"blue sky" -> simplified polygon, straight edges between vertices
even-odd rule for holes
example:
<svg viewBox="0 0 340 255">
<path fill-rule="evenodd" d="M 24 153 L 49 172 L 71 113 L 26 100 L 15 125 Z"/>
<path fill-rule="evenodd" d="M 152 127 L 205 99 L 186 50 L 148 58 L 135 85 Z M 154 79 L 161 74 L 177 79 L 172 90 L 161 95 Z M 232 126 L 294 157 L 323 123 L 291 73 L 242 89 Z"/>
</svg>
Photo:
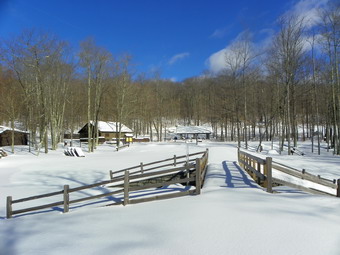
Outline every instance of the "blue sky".
<svg viewBox="0 0 340 255">
<path fill-rule="evenodd" d="M 255 44 L 263 42 L 275 32 L 275 23 L 278 17 L 288 11 L 305 12 L 312 9 L 321 2 L 327 2 L 327 0 L 262 0 L 255 1 L 247 0 L 228 1 L 212 0 L 197 0 L 193 1 L 179 0 L 92 0 L 0 0 L 0 38 L 6 38 L 18 34 L 23 30 L 34 28 L 52 32 L 62 39 L 69 41 L 76 51 L 80 41 L 90 37 L 94 37 L 98 45 L 105 47 L 115 55 L 126 53 L 132 54 L 136 72 L 144 72 L 151 77 L 156 71 L 160 73 L 162 78 L 172 79 L 178 81 L 202 74 L 205 70 L 216 71 L 218 63 L 212 63 L 215 59 L 211 57 L 217 54 L 231 43 L 242 31 L 249 29 L 254 35 Z"/>
</svg>

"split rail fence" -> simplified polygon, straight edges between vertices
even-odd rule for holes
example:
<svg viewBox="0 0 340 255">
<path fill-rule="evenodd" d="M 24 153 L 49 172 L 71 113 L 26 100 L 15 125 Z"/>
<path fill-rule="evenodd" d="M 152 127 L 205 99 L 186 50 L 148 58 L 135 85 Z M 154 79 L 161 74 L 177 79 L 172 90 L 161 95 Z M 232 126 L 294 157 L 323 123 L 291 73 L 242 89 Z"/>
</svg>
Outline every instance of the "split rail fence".
<svg viewBox="0 0 340 255">
<path fill-rule="evenodd" d="M 281 185 L 286 186 L 307 192 L 314 194 L 321 194 L 332 195 L 340 198 L 340 179 L 331 180 L 324 178 L 319 175 L 314 175 L 309 173 L 304 170 L 300 171 L 291 167 L 281 164 L 272 161 L 272 157 L 267 157 L 264 159 L 255 156 L 245 152 L 238 149 L 238 161 L 240 166 L 247 171 L 250 176 L 260 185 L 267 188 L 267 192 L 273 193 L 272 189 L 273 185 Z M 285 180 L 278 178 L 273 178 L 273 170 L 278 171 L 287 175 L 301 180 L 305 180 L 331 189 L 331 190 L 335 192 L 329 193 L 324 191 L 320 189 L 312 188 L 301 185 Z"/>
<path fill-rule="evenodd" d="M 115 195 L 122 197 L 115 202 L 109 205 L 121 204 L 125 205 L 163 199 L 173 198 L 187 195 L 200 194 L 206 172 L 208 160 L 208 150 L 205 151 L 182 156 L 175 156 L 171 158 L 146 164 L 142 163 L 138 166 L 132 167 L 117 171 L 110 171 L 110 179 L 92 184 L 72 188 L 68 185 L 64 185 L 63 190 L 19 199 L 13 199 L 11 195 L 7 197 L 7 210 L 6 214 L 7 218 L 11 218 L 15 215 L 59 207 L 63 207 L 64 214 L 69 211 L 70 205 L 82 203 L 86 201 L 93 200 L 105 197 L 111 197 Z M 20 203 L 51 197 L 59 197 L 62 196 L 63 200 L 31 207 L 14 210 L 13 206 Z M 137 192 L 148 189 L 159 188 L 178 183 L 184 185 L 183 189 L 176 189 L 176 192 L 164 192 L 169 194 L 152 196 L 153 192 L 138 194 Z M 71 199 L 71 194 L 75 192 L 84 192 L 87 190 L 103 186 L 111 191 L 100 194 L 76 199 Z M 195 186 L 194 190 L 192 186 Z"/>
</svg>

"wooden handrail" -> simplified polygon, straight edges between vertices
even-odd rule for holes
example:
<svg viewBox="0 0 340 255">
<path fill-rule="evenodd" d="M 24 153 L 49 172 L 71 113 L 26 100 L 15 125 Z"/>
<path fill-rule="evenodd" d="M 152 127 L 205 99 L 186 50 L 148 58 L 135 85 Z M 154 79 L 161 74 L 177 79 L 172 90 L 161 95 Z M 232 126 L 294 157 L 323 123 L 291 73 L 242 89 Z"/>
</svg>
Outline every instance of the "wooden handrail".
<svg viewBox="0 0 340 255">
<path fill-rule="evenodd" d="M 272 162 L 271 158 L 267 156 L 266 160 L 255 156 L 238 149 L 238 162 L 245 170 L 249 172 L 253 175 L 261 179 L 261 182 L 264 178 L 264 182 L 268 182 L 272 180 L 271 173 L 273 169 L 284 173 L 293 177 L 305 180 L 334 189 L 336 189 L 336 196 L 340 198 L 340 179 L 336 180 L 331 180 L 324 178 L 319 175 L 315 175 L 308 173 L 304 170 L 300 171 L 296 169 L 277 162 Z M 307 188 L 303 187 L 303 186 L 290 183 L 291 187 L 295 188 L 299 187 L 301 190 L 308 191 L 308 190 L 312 193 L 324 194 L 325 192 Z M 253 166 L 254 162 L 260 165 L 263 165 L 265 172 L 263 175 L 261 171 Z M 281 180 L 274 178 L 274 182 L 281 184 L 288 185 L 289 182 Z M 326 194 L 330 195 L 334 195 L 335 194 L 326 193 Z"/>
</svg>

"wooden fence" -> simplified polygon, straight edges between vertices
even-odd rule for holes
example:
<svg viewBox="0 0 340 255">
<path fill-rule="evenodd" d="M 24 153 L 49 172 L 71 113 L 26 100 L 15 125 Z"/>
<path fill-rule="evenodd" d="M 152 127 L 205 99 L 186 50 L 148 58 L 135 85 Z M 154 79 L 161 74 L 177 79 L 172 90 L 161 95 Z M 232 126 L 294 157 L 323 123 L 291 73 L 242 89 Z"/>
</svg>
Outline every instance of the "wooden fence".
<svg viewBox="0 0 340 255">
<path fill-rule="evenodd" d="M 70 205 L 80 203 L 87 201 L 120 194 L 122 198 L 113 204 L 121 204 L 126 205 L 154 200 L 171 198 L 194 194 L 200 194 L 208 162 L 208 149 L 207 151 L 171 158 L 171 160 L 176 160 L 170 164 L 159 165 L 159 163 L 170 161 L 170 159 L 163 160 L 145 164 L 141 163 L 138 167 L 133 167 L 117 171 L 110 171 L 110 179 L 92 184 L 71 188 L 65 184 L 63 190 L 14 200 L 11 195 L 7 197 L 7 209 L 6 216 L 10 219 L 14 215 L 37 211 L 62 206 L 64 214 L 69 211 Z M 188 187 L 183 189 L 183 191 L 162 195 L 151 196 L 146 193 L 144 198 L 136 198 L 136 192 L 148 189 L 158 188 L 170 185 L 180 183 Z M 27 208 L 15 210 L 12 208 L 16 204 L 49 197 L 61 197 L 64 199 L 55 202 Z M 91 189 L 104 186 L 112 191 L 92 196 L 89 196 L 71 200 L 70 196 L 72 193 Z M 191 157 L 201 155 L 201 157 L 192 159 Z M 186 157 L 187 160 L 177 161 Z M 149 168 L 143 168 L 147 166 L 154 166 Z M 195 185 L 195 190 L 190 187 Z"/>
<path fill-rule="evenodd" d="M 272 188 L 273 184 L 283 185 L 311 193 L 316 194 L 320 194 L 335 195 L 336 197 L 340 197 L 340 179 L 335 180 L 331 180 L 324 178 L 319 175 L 315 175 L 308 173 L 304 170 L 300 171 L 291 167 L 281 164 L 272 161 L 272 157 L 266 157 L 266 159 L 260 158 L 245 152 L 238 149 L 238 159 L 239 165 L 245 169 L 252 177 L 256 182 L 262 186 L 267 188 L 267 192 L 272 192 Z M 287 175 L 300 179 L 305 180 L 328 188 L 333 189 L 335 194 L 328 193 L 324 191 L 313 188 L 309 188 L 301 185 L 296 184 L 277 178 L 273 178 L 272 174 L 273 170 L 278 171 Z"/>
</svg>

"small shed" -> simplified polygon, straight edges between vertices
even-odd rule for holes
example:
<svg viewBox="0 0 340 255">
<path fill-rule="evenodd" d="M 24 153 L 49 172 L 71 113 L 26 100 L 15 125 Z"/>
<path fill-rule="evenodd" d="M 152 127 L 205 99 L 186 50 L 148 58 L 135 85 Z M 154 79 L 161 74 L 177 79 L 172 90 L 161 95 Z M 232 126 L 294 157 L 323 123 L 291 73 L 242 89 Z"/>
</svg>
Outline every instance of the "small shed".
<svg viewBox="0 0 340 255">
<path fill-rule="evenodd" d="M 98 121 L 98 136 L 106 141 L 112 141 L 112 139 L 116 139 L 118 135 L 119 127 L 120 123 L 118 122 L 112 122 Z M 78 131 L 80 138 L 81 139 L 88 138 L 88 123 L 87 123 Z M 123 138 L 128 135 L 132 135 L 133 131 L 129 128 L 123 124 L 121 124 L 121 138 Z M 94 126 L 94 122 L 92 121 L 91 120 L 90 125 Z"/>
<path fill-rule="evenodd" d="M 0 147 L 5 146 L 11 146 L 12 144 L 12 132 L 13 132 L 12 128 L 4 126 L 0 126 Z M 16 129 L 14 129 L 14 145 L 28 145 L 28 136 L 29 132 Z"/>
<path fill-rule="evenodd" d="M 201 126 L 178 126 L 176 129 L 176 135 L 179 135 L 182 139 L 185 138 L 196 138 L 194 139 L 201 138 L 210 139 L 210 136 L 212 132 L 209 128 Z"/>
</svg>

